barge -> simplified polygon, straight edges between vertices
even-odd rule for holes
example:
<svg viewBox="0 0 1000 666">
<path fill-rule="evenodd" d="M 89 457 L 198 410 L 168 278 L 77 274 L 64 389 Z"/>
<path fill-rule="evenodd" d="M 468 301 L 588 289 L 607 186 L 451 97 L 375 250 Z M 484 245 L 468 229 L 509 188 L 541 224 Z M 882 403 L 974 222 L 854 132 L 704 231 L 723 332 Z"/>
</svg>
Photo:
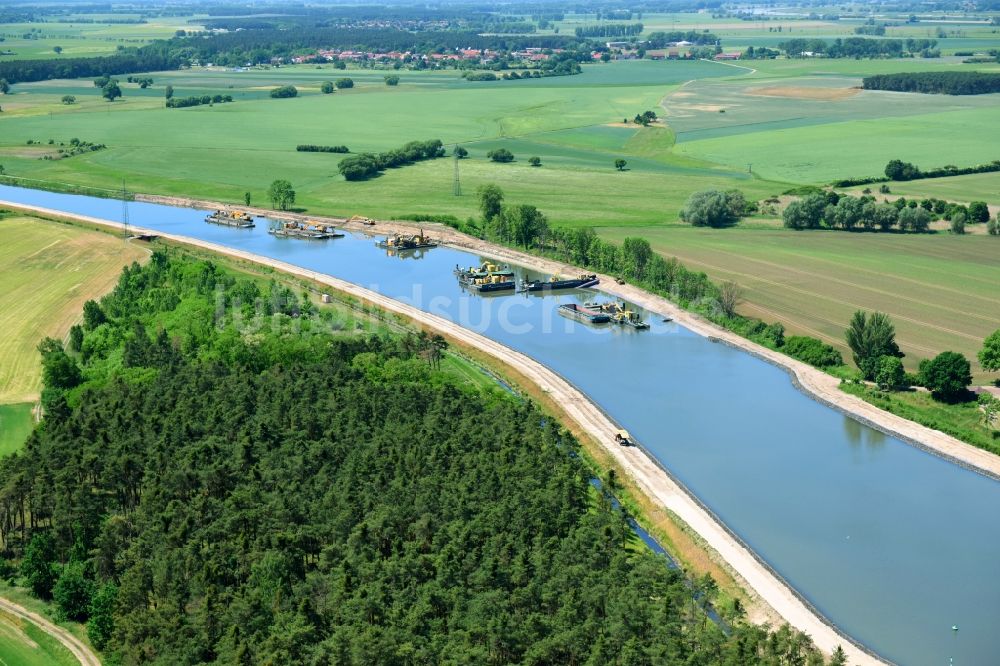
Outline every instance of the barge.
<svg viewBox="0 0 1000 666">
<path fill-rule="evenodd" d="M 630 327 L 639 330 L 649 329 L 650 325 L 645 321 L 643 321 L 638 313 L 627 308 L 625 303 L 612 302 L 608 303 L 588 302 L 584 307 L 588 309 L 604 313 L 608 315 L 610 321 L 615 324 Z"/>
<path fill-rule="evenodd" d="M 376 243 L 377 247 L 388 250 L 393 250 L 400 251 L 432 248 L 436 247 L 440 244 L 424 235 L 423 230 L 418 234 L 406 236 L 397 233 L 387 237 L 383 240 Z"/>
<path fill-rule="evenodd" d="M 610 315 L 599 310 L 592 309 L 573 303 L 559 305 L 558 312 L 562 315 L 581 322 L 593 324 L 606 323 L 610 321 Z"/>
<path fill-rule="evenodd" d="M 595 274 L 586 274 L 573 279 L 563 279 L 553 276 L 548 280 L 535 280 L 522 282 L 521 291 L 526 292 L 543 291 L 576 288 L 585 288 L 594 286 L 598 284 L 599 280 Z"/>
<path fill-rule="evenodd" d="M 217 210 L 205 217 L 205 222 L 238 228 L 253 228 L 255 224 L 252 216 L 242 211 L 231 211 Z"/>
<path fill-rule="evenodd" d="M 456 265 L 453 273 L 462 281 L 485 278 L 492 275 L 498 275 L 513 278 L 514 272 L 506 265 L 494 264 L 490 262 L 484 262 L 481 266 L 464 269 Z"/>
<path fill-rule="evenodd" d="M 333 225 L 312 221 L 305 222 L 288 220 L 274 222 L 269 229 L 269 233 L 277 237 L 283 237 L 300 238 L 317 240 L 344 237 L 343 233 L 337 232 Z"/>
<path fill-rule="evenodd" d="M 477 292 L 484 293 L 503 291 L 510 290 L 514 290 L 516 285 L 512 276 L 496 274 L 486 276 L 462 281 L 463 285 Z"/>
</svg>

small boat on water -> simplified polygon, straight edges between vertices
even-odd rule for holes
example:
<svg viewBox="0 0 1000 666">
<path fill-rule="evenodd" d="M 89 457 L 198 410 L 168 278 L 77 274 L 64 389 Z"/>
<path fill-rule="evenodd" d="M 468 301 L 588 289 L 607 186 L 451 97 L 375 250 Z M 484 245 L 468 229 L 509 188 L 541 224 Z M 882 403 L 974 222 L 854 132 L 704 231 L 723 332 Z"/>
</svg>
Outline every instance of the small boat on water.
<svg viewBox="0 0 1000 666">
<path fill-rule="evenodd" d="M 521 291 L 525 292 L 543 291 L 576 288 L 585 288 L 594 286 L 598 284 L 599 280 L 595 274 L 585 274 L 577 278 L 567 279 L 561 279 L 555 276 L 550 277 L 549 280 L 539 280 L 523 281 L 521 287 Z"/>
<path fill-rule="evenodd" d="M 559 305 L 558 310 L 559 314 L 578 321 L 591 324 L 606 323 L 610 321 L 610 315 L 598 310 L 593 309 L 573 303 L 568 303 Z"/>
<path fill-rule="evenodd" d="M 406 236 L 399 234 L 395 234 L 388 236 L 383 240 L 376 243 L 377 246 L 383 249 L 401 251 L 438 247 L 439 243 L 432 240 L 424 234 L 422 229 L 419 234 Z"/>
<path fill-rule="evenodd" d="M 216 210 L 205 217 L 205 222 L 215 224 L 239 228 L 253 228 L 255 224 L 252 216 L 242 211 L 235 211 Z"/>
<path fill-rule="evenodd" d="M 318 239 L 340 238 L 345 235 L 339 232 L 330 224 L 313 221 L 282 220 L 273 222 L 267 232 L 278 237 L 287 237 L 320 240 Z"/>
</svg>

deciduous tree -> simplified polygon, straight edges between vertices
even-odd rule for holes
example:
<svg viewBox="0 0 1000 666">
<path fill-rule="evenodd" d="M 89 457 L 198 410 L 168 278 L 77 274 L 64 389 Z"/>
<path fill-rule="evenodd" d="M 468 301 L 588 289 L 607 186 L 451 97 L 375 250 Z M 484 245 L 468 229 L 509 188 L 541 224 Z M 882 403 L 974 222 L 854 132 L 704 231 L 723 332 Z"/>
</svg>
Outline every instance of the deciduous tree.
<svg viewBox="0 0 1000 666">
<path fill-rule="evenodd" d="M 853 359 L 866 380 L 874 380 L 879 367 L 880 359 L 884 356 L 903 357 L 894 339 L 894 327 L 888 315 L 877 311 L 869 315 L 860 310 L 854 313 L 845 335 L 847 342 L 853 353 Z"/>
<path fill-rule="evenodd" d="M 296 194 L 289 180 L 279 179 L 273 181 L 270 186 L 268 192 L 268 197 L 272 204 L 272 208 L 276 207 L 282 210 L 287 210 L 288 206 L 292 205 L 295 201 Z"/>
<path fill-rule="evenodd" d="M 987 371 L 993 372 L 1000 371 L 1000 328 L 991 334 L 984 340 L 982 348 L 978 353 L 978 359 L 982 368 Z"/>
<path fill-rule="evenodd" d="M 484 222 L 488 222 L 501 214 L 504 197 L 503 191 L 496 184 L 487 184 L 481 186 L 477 191 L 477 195 L 479 202 L 479 206 Z"/>
<path fill-rule="evenodd" d="M 960 353 L 946 350 L 931 360 L 921 363 L 920 371 L 921 383 L 932 391 L 933 398 L 946 402 L 954 402 L 962 398 L 967 392 L 967 387 L 972 381 L 970 362 Z"/>
</svg>

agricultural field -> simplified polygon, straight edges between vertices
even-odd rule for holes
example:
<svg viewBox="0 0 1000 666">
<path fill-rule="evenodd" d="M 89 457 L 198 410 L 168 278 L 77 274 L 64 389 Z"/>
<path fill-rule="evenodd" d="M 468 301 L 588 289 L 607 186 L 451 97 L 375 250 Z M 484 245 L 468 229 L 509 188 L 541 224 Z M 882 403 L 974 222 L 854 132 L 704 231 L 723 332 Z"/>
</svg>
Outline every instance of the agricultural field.
<svg viewBox="0 0 1000 666">
<path fill-rule="evenodd" d="M 974 382 L 996 379 L 982 372 L 975 358 L 984 338 L 997 328 L 1000 317 L 1000 294 L 995 287 L 1000 281 L 1000 239 L 986 236 L 918 235 L 796 231 L 762 228 L 700 229 L 678 226 L 633 229 L 599 228 L 600 236 L 619 241 L 627 235 L 638 235 L 648 239 L 656 251 L 666 256 L 674 256 L 693 269 L 704 270 L 714 280 L 733 280 L 745 289 L 745 303 L 738 309 L 744 314 L 784 324 L 789 334 L 811 335 L 839 348 L 849 363 L 851 357 L 842 333 L 854 310 L 879 310 L 890 314 L 897 330 L 896 339 L 906 356 L 903 360 L 908 370 L 915 370 L 919 361 L 945 350 L 959 351 L 972 361 Z"/>
<path fill-rule="evenodd" d="M 47 336 L 63 339 L 72 324 L 78 320 L 84 301 L 102 295 L 113 287 L 123 266 L 147 256 L 145 249 L 109 235 L 60 224 L 19 217 L 0 218 L 0 235 L 5 239 L 0 249 L 0 329 L 6 333 L 0 345 L 0 405 L 29 402 L 37 399 L 41 384 L 39 355 L 36 350 L 39 341 Z"/>
<path fill-rule="evenodd" d="M 146 23 L 107 23 L 108 18 L 87 15 L 75 17 L 95 22 L 74 21 L 74 16 L 61 17 L 60 21 L 0 24 L 0 52 L 13 54 L 0 55 L 0 60 L 84 57 L 112 55 L 120 46 L 141 46 L 155 40 L 171 37 L 178 29 L 197 30 L 201 27 L 190 23 L 186 17 L 149 18 Z M 138 20 L 140 15 L 123 13 L 114 18 Z M 56 47 L 62 48 L 60 53 L 54 52 Z"/>
<path fill-rule="evenodd" d="M 27 402 L 23 403 L 0 404 L 0 457 L 16 451 L 24 444 L 34 425 L 33 411 L 34 403 Z"/>
<path fill-rule="evenodd" d="M 587 224 L 618 219 L 624 224 L 670 221 L 691 192 L 708 187 L 737 185 L 760 197 L 784 190 L 788 185 L 757 182 L 744 172 L 672 155 L 673 135 L 668 129 L 622 126 L 622 120 L 658 106 L 661 99 L 680 82 L 696 78 L 732 76 L 733 68 L 713 63 L 622 62 L 588 68 L 583 75 L 495 84 L 461 81 L 455 72 L 402 73 L 399 87 L 386 87 L 381 72 L 347 70 L 356 87 L 329 95 L 318 94 L 320 82 L 346 75 L 330 68 L 301 67 L 235 72 L 198 70 L 153 74 L 155 86 L 145 91 L 127 87 L 124 102 L 103 103 L 89 81 L 57 81 L 15 86 L 9 103 L 40 106 L 0 119 L 6 129 L 0 142 L 0 160 L 9 175 L 104 187 L 117 187 L 125 176 L 131 190 L 239 201 L 247 190 L 259 202 L 273 177 L 290 179 L 297 191 L 297 205 L 318 212 L 398 216 L 413 213 L 445 213 L 465 217 L 477 213 L 474 194 L 477 185 L 493 181 L 508 189 L 509 198 L 539 205 L 556 224 Z M 336 173 L 337 155 L 295 152 L 297 143 L 346 144 L 355 152 L 387 150 L 415 139 L 433 138 L 466 147 L 472 156 L 459 164 L 464 197 L 453 197 L 454 165 L 447 159 L 392 170 L 366 183 L 347 183 Z M 162 109 L 163 85 L 173 85 L 177 96 L 212 93 L 233 94 L 236 103 L 185 109 Z M 64 159 L 40 160 L 40 152 L 56 153 L 59 144 L 74 137 L 110 146 L 105 150 Z M 279 101 L 266 97 L 271 87 L 290 82 L 302 90 L 300 98 Z M 513 150 L 519 161 L 505 165 L 485 161 L 485 152 L 499 145 Z M 75 94 L 80 101 L 71 107 L 58 103 L 62 94 Z M 629 162 L 626 172 L 617 172 L 612 164 L 619 156 Z M 536 154 L 544 166 L 529 168 L 526 159 Z"/>
</svg>

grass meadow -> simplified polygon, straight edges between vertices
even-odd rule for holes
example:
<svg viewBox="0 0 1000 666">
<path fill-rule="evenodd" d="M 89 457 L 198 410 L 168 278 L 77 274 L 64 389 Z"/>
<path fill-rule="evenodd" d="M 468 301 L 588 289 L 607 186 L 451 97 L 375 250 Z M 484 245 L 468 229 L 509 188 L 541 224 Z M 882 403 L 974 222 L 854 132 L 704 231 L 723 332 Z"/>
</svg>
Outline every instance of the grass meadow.
<svg viewBox="0 0 1000 666">
<path fill-rule="evenodd" d="M 918 361 L 948 349 L 963 353 L 971 360 L 976 381 L 996 378 L 981 371 L 975 358 L 984 338 L 1000 326 L 1000 261 L 1000 238 L 979 236 L 875 234 L 752 228 L 698 229 L 682 225 L 640 229 L 600 228 L 600 236 L 619 241 L 628 234 L 645 236 L 660 254 L 674 256 L 693 269 L 703 270 L 715 280 L 733 280 L 745 288 L 745 300 L 739 311 L 765 320 L 783 322 L 788 332 L 815 336 L 840 349 L 849 363 L 851 356 L 842 336 L 845 326 L 855 309 L 878 310 L 891 314 L 907 368 L 915 371 Z"/>
<path fill-rule="evenodd" d="M 17 450 L 24 444 L 34 425 L 34 421 L 32 413 L 33 403 L 0 404 L 0 457 Z"/>
</svg>

